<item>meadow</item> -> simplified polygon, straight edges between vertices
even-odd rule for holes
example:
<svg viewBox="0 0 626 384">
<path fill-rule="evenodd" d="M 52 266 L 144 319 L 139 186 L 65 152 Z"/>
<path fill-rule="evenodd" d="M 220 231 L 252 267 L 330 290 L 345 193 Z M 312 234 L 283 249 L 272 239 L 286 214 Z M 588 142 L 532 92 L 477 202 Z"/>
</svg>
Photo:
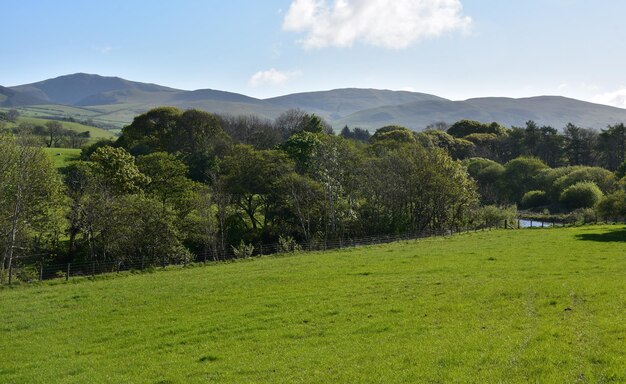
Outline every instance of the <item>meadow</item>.
<svg viewBox="0 0 626 384">
<path fill-rule="evenodd" d="M 289 254 L 185 268 L 173 267 L 142 274 L 123 274 L 45 282 L 0 289 L 0 382 L 5 383 L 299 383 L 523 383 L 626 382 L 626 230 L 621 226 L 587 226 L 571 228 L 488 231 L 335 251 Z"/>
<path fill-rule="evenodd" d="M 44 151 L 52 160 L 55 168 L 59 169 L 64 167 L 70 164 L 71 162 L 80 159 L 81 149 L 69 148 L 43 148 Z"/>
</svg>

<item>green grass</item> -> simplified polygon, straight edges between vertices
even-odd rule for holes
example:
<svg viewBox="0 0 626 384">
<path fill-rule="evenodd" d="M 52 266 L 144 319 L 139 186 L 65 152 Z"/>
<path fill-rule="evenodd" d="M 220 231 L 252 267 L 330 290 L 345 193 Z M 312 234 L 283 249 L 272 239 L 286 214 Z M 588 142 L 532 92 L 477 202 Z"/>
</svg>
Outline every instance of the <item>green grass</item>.
<svg viewBox="0 0 626 384">
<path fill-rule="evenodd" d="M 93 140 L 110 138 L 114 138 L 114 134 L 110 131 L 99 128 L 88 126 L 73 122 L 59 121 L 65 129 L 69 129 L 78 132 L 82 132 L 89 131 L 91 139 Z M 35 125 L 43 125 L 49 120 L 37 118 L 29 117 L 19 117 L 17 123 L 24 122 L 29 123 Z"/>
<path fill-rule="evenodd" d="M 81 153 L 81 149 L 61 148 L 43 148 L 45 152 L 49 155 L 57 169 L 62 168 L 66 166 L 71 162 L 79 159 Z"/>
<path fill-rule="evenodd" d="M 310 253 L 183 269 L 174 268 L 149 274 L 101 277 L 93 281 L 81 279 L 0 290 L 0 382 L 5 383 L 338 383 L 525 383 L 626 382 L 626 230 L 617 225 L 576 228 L 487 232 L 322 253 Z"/>
</svg>

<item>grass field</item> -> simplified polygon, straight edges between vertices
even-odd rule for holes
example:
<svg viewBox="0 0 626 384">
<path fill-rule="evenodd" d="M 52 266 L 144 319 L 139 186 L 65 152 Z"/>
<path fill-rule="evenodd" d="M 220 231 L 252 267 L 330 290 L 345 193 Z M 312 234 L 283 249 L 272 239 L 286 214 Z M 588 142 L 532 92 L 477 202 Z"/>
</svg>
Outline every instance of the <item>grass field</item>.
<svg viewBox="0 0 626 384">
<path fill-rule="evenodd" d="M 626 382 L 626 231 L 621 225 L 574 228 L 485 232 L 337 251 L 262 258 L 204 267 L 177 268 L 146 274 L 100 277 L 94 281 L 80 279 L 67 283 L 58 281 L 0 290 L 0 382 L 5 383 L 491 383 L 599 383 Z"/>
<path fill-rule="evenodd" d="M 81 153 L 81 149 L 63 148 L 43 148 L 45 152 L 49 155 L 53 162 L 56 168 L 62 168 L 68 165 L 71 161 L 79 159 Z"/>
</svg>

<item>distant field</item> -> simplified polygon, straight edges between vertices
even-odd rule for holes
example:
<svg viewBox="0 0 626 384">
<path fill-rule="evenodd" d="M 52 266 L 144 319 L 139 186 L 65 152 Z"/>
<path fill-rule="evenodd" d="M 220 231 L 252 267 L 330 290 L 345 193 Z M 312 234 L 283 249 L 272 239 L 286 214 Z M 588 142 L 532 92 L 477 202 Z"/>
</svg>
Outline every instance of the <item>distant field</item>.
<svg viewBox="0 0 626 384">
<path fill-rule="evenodd" d="M 62 168 L 68 165 L 71 161 L 79 159 L 81 151 L 80 149 L 60 148 L 44 148 L 44 150 L 50 157 L 53 161 L 54 165 L 57 169 Z"/>
<path fill-rule="evenodd" d="M 132 106 L 123 105 L 119 105 L 96 107 L 88 107 L 84 108 L 60 105 L 38 105 L 34 106 L 24 106 L 16 108 L 24 118 L 36 118 L 55 117 L 59 118 L 68 117 L 72 117 L 78 120 L 84 120 L 91 119 L 96 122 L 115 126 L 120 129 L 131 121 L 138 113 L 133 112 Z M 0 108 L 0 110 L 6 111 L 10 108 Z"/>
<path fill-rule="evenodd" d="M 438 383 L 626 383 L 626 230 L 621 226 L 596 226 L 562 229 L 493 231 L 329 252 L 265 258 L 202 267 L 176 268 L 149 274 L 54 282 L 0 290 L 0 383 Z"/>
<path fill-rule="evenodd" d="M 100 139 L 111 138 L 115 137 L 114 133 L 103 129 L 72 122 L 60 121 L 64 128 L 76 131 L 77 132 L 82 132 L 89 131 L 91 137 L 93 141 Z M 17 123 L 9 123 L 8 127 L 14 126 L 20 123 L 20 122 L 24 122 L 36 125 L 44 125 L 48 120 L 39 118 L 31 117 L 24 117 L 19 117 Z"/>
</svg>

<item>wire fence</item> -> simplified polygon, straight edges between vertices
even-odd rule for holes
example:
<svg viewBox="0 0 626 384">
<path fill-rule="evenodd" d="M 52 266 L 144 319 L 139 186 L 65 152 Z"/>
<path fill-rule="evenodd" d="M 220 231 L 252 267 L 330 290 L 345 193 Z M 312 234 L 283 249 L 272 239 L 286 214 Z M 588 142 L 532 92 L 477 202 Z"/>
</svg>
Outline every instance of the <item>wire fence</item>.
<svg viewBox="0 0 626 384">
<path fill-rule="evenodd" d="M 191 264 L 224 262 L 242 258 L 249 258 L 267 255 L 300 251 L 321 251 L 390 243 L 394 242 L 448 236 L 463 233 L 504 229 L 549 228 L 570 226 L 577 224 L 572 222 L 552 220 L 544 221 L 519 218 L 513 221 L 506 220 L 490 225 L 469 226 L 445 230 L 431 230 L 391 235 L 384 235 L 339 239 L 334 240 L 326 239 L 297 243 L 250 244 L 243 250 L 236 247 L 229 247 L 225 249 L 213 249 L 198 253 L 188 260 L 172 260 L 165 257 L 154 259 L 145 258 L 117 260 L 98 260 L 64 263 L 48 263 L 41 261 L 43 255 L 35 255 L 17 260 L 19 264 L 7 272 L 10 277 L 7 281 L 17 281 L 29 283 L 53 279 L 63 279 L 67 281 L 71 278 L 84 277 L 93 277 L 104 274 L 126 272 L 142 272 L 170 266 L 186 266 Z"/>
</svg>

